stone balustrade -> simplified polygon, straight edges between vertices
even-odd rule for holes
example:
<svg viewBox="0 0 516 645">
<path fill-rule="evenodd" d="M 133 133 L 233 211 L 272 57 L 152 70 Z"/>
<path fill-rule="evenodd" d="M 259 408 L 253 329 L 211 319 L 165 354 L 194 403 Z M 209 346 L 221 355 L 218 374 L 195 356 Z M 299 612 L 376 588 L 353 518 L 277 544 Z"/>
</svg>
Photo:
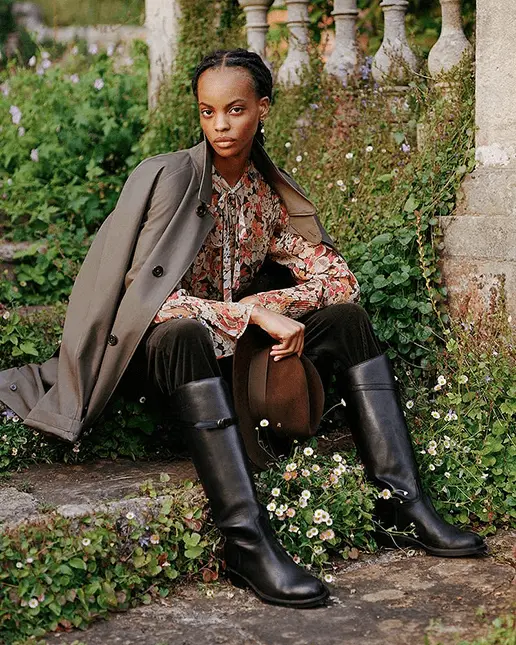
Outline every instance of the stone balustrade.
<svg viewBox="0 0 516 645">
<path fill-rule="evenodd" d="M 384 36 L 380 47 L 373 58 L 372 73 L 377 83 L 403 85 L 413 71 L 417 70 L 417 60 L 407 41 L 406 26 L 406 16 L 409 0 L 382 0 L 381 7 L 384 14 Z M 335 37 L 333 49 L 325 64 L 326 71 L 345 82 L 359 71 L 360 63 L 356 24 L 359 13 L 356 0 L 334 0 Z M 289 33 L 288 53 L 284 62 L 277 72 L 277 82 L 286 85 L 295 85 L 301 83 L 303 67 L 309 62 L 308 49 L 309 0 L 284 0 L 287 12 L 287 25 Z M 463 32 L 460 11 L 460 0 L 440 0 L 442 11 L 442 29 L 440 37 L 430 53 L 428 63 L 431 75 L 435 77 L 457 64 L 465 52 L 472 49 Z M 246 13 L 248 42 L 249 48 L 265 57 L 265 48 L 267 29 L 266 17 L 273 0 L 238 0 Z"/>
</svg>

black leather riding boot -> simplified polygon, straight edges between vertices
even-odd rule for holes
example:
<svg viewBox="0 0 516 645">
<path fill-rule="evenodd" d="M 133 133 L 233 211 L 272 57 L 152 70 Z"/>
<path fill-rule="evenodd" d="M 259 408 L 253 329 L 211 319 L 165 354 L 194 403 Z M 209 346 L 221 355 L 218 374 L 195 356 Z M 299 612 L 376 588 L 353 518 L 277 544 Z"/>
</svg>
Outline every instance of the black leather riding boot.
<svg viewBox="0 0 516 645">
<path fill-rule="evenodd" d="M 250 586 L 261 599 L 268 602 L 294 607 L 309 607 L 322 604 L 329 594 L 327 587 L 321 582 L 295 563 L 277 541 L 270 526 L 267 512 L 257 500 L 255 487 L 226 382 L 220 376 L 187 383 L 174 391 L 170 401 L 172 411 L 180 424 L 186 431 L 193 461 L 209 502 L 216 525 L 226 538 L 225 548 L 226 574 L 236 586 Z"/>
<path fill-rule="evenodd" d="M 486 550 L 485 541 L 475 533 L 462 531 L 444 521 L 437 513 L 429 498 L 423 491 L 407 426 L 399 399 L 397 387 L 388 356 L 381 355 L 348 369 L 342 384 L 347 413 L 356 446 L 369 476 L 380 488 L 389 490 L 392 496 L 388 499 L 379 498 L 377 502 L 377 518 L 384 529 L 395 527 L 398 531 L 413 530 L 415 535 L 401 536 L 382 530 L 377 533 L 378 542 L 393 547 L 412 546 L 438 556 L 467 556 L 481 553 Z"/>
</svg>

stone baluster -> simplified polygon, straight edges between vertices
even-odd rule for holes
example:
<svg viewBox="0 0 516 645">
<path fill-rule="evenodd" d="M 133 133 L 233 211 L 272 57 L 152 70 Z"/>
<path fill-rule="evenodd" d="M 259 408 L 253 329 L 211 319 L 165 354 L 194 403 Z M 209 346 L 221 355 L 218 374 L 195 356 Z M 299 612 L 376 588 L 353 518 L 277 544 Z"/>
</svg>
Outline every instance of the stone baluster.
<svg viewBox="0 0 516 645">
<path fill-rule="evenodd" d="M 240 5 L 244 11 L 246 19 L 246 28 L 248 49 L 259 54 L 266 64 L 270 67 L 270 63 L 266 60 L 266 37 L 269 26 L 267 20 L 267 13 L 274 0 L 238 0 Z"/>
<path fill-rule="evenodd" d="M 408 0 L 383 0 L 380 5 L 384 13 L 384 37 L 381 45 L 373 60 L 372 71 L 374 79 L 378 82 L 384 81 L 389 75 L 402 82 L 405 75 L 404 64 L 414 71 L 417 67 L 417 61 L 415 56 L 408 44 L 406 36 L 405 17 L 408 5 Z"/>
<path fill-rule="evenodd" d="M 178 43 L 180 9 L 178 0 L 145 0 L 145 24 L 147 31 L 147 41 L 149 48 L 149 77 L 148 92 L 149 108 L 155 108 L 157 101 L 160 87 L 164 80 L 171 74 L 176 56 Z"/>
<path fill-rule="evenodd" d="M 349 76 L 353 75 L 356 71 L 358 60 L 358 50 L 356 36 L 357 0 L 335 0 L 333 14 L 335 21 L 335 39 L 333 52 L 328 59 L 325 66 L 327 73 L 335 76 L 346 82 Z"/>
<path fill-rule="evenodd" d="M 428 66 L 430 73 L 433 77 L 438 76 L 440 73 L 448 71 L 459 63 L 465 52 L 472 53 L 472 48 L 463 31 L 461 17 L 461 0 L 440 0 L 442 15 L 442 23 L 441 32 L 438 40 L 430 52 L 428 58 Z"/>
<path fill-rule="evenodd" d="M 308 0 L 286 0 L 288 15 L 287 21 L 289 32 L 289 47 L 287 57 L 278 72 L 277 78 L 278 82 L 287 85 L 295 85 L 300 84 L 301 80 L 300 73 L 303 67 L 309 64 L 308 44 L 309 40 L 308 23 L 309 23 L 308 10 Z"/>
</svg>

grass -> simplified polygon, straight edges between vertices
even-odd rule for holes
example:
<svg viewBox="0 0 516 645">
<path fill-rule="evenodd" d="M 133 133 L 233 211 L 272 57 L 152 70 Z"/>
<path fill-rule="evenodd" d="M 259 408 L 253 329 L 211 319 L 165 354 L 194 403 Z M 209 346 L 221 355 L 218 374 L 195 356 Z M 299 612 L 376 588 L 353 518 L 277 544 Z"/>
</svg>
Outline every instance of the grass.
<svg viewBox="0 0 516 645">
<path fill-rule="evenodd" d="M 76 0 L 39 0 L 38 4 L 42 8 L 45 24 L 52 26 L 83 25 L 112 24 L 142 25 L 144 21 L 144 10 L 145 4 L 144 0 L 87 0 L 83 2 Z"/>
</svg>

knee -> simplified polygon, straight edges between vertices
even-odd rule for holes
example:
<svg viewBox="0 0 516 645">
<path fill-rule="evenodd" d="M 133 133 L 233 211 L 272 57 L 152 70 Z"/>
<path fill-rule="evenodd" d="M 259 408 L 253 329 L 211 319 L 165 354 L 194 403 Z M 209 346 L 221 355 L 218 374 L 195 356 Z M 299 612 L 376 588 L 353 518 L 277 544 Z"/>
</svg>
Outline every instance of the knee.
<svg viewBox="0 0 516 645">
<path fill-rule="evenodd" d="M 201 344 L 208 343 L 211 345 L 211 337 L 209 331 L 200 321 L 190 318 L 183 318 L 181 319 L 172 319 L 159 324 L 149 338 L 147 344 L 147 349 L 151 351 L 162 353 L 168 353 L 172 352 L 180 345 L 191 347 Z"/>
<path fill-rule="evenodd" d="M 327 319 L 329 324 L 337 328 L 349 331 L 353 329 L 362 327 L 364 325 L 370 326 L 369 315 L 361 305 L 351 302 L 340 303 L 327 306 L 323 311 Z"/>
</svg>

